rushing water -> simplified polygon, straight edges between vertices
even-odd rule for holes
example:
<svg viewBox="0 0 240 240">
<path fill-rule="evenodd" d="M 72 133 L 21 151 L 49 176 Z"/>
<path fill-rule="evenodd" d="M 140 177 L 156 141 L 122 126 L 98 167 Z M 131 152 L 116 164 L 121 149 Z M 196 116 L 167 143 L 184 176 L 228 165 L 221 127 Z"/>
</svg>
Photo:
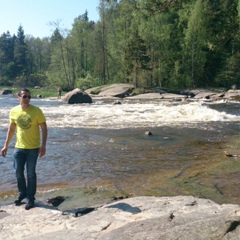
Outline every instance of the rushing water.
<svg viewBox="0 0 240 240">
<path fill-rule="evenodd" d="M 61 187 L 70 188 L 78 187 L 82 189 L 86 187 L 100 189 L 116 190 L 129 195 L 154 195 L 159 196 L 170 195 L 191 195 L 210 198 L 219 202 L 225 202 L 240 203 L 240 193 L 238 189 L 240 180 L 240 158 L 229 158 L 224 155 L 223 150 L 240 156 L 240 104 L 232 102 L 207 103 L 203 102 L 175 102 L 159 100 L 142 100 L 124 99 L 121 104 L 113 104 L 114 100 L 104 99 L 94 100 L 93 104 L 84 104 L 68 105 L 54 99 L 32 99 L 31 104 L 38 106 L 42 109 L 47 119 L 49 134 L 46 156 L 39 160 L 37 165 L 38 179 L 38 188 L 48 190 Z M 16 191 L 16 182 L 13 172 L 13 164 L 12 155 L 14 148 L 14 139 L 11 144 L 6 158 L 0 157 L 0 197 L 7 196 Z M 0 96 L 0 147 L 4 144 L 8 123 L 8 116 L 10 108 L 18 104 L 17 98 L 9 96 Z M 150 137 L 144 133 L 150 131 L 154 134 Z"/>
</svg>

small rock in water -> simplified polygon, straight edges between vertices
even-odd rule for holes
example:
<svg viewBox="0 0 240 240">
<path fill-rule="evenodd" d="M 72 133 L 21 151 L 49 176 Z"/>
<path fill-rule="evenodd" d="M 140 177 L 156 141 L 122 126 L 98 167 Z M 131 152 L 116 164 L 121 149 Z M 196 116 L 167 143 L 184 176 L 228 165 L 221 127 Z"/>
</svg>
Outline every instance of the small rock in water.
<svg viewBox="0 0 240 240">
<path fill-rule="evenodd" d="M 116 101 L 112 104 L 116 105 L 120 105 L 122 103 L 120 101 Z"/>
<path fill-rule="evenodd" d="M 145 134 L 146 135 L 151 136 L 149 135 L 153 135 L 152 132 L 148 131 L 146 131 Z"/>
<path fill-rule="evenodd" d="M 168 137 L 163 137 L 163 139 L 167 140 L 168 139 L 170 138 Z"/>
<path fill-rule="evenodd" d="M 226 151 L 224 151 L 225 156 L 230 157 L 237 157 L 239 156 L 235 154 L 231 154 Z"/>
</svg>

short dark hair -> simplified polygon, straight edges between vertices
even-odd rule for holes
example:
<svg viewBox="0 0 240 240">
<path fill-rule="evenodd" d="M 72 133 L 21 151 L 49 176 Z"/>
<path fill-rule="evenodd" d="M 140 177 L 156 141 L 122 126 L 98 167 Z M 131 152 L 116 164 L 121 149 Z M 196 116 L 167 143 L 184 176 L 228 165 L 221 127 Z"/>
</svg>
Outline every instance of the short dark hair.
<svg viewBox="0 0 240 240">
<path fill-rule="evenodd" d="M 25 88 L 23 88 L 18 92 L 18 96 L 21 96 L 21 92 L 24 91 L 30 93 L 29 89 Z"/>
</svg>

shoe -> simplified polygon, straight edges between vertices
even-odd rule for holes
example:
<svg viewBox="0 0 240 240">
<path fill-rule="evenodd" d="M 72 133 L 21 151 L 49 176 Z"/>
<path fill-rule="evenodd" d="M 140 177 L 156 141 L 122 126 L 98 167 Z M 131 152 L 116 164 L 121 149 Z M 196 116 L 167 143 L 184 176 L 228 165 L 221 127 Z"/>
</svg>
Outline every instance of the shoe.
<svg viewBox="0 0 240 240">
<path fill-rule="evenodd" d="M 28 210 L 34 207 L 34 201 L 29 200 L 25 207 L 26 210 Z"/>
<path fill-rule="evenodd" d="M 23 196 L 19 195 L 18 197 L 14 202 L 16 206 L 17 206 L 21 205 L 21 201 L 27 197 L 25 196 Z"/>
</svg>

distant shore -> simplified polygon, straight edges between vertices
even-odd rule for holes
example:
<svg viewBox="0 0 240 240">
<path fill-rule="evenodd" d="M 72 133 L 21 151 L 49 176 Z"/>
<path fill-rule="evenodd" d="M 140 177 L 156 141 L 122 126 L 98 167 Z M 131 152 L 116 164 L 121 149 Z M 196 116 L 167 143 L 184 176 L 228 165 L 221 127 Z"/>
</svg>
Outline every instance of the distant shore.
<svg viewBox="0 0 240 240">
<path fill-rule="evenodd" d="M 133 84 L 124 84 L 120 83 L 118 84 L 113 84 L 100 86 L 88 89 L 83 91 L 89 95 L 93 100 L 110 99 L 116 100 L 131 99 L 156 99 L 176 101 L 195 101 L 199 100 L 208 101 L 221 101 L 219 100 L 228 101 L 235 101 L 240 102 L 240 89 L 227 89 L 229 90 L 217 89 L 212 90 L 210 89 L 189 89 L 176 91 L 170 91 L 159 89 L 152 89 L 141 91 L 135 91 Z M 40 88 L 31 88 L 30 90 L 34 98 L 41 98 L 51 100 L 63 101 L 64 97 L 67 92 L 62 93 L 61 99 L 58 98 L 57 94 L 56 89 L 43 87 L 44 88 L 38 87 Z M 12 88 L 2 87 L 0 90 L 0 95 L 3 94 L 3 91 L 12 91 L 12 95 L 17 92 L 17 88 Z"/>
</svg>

